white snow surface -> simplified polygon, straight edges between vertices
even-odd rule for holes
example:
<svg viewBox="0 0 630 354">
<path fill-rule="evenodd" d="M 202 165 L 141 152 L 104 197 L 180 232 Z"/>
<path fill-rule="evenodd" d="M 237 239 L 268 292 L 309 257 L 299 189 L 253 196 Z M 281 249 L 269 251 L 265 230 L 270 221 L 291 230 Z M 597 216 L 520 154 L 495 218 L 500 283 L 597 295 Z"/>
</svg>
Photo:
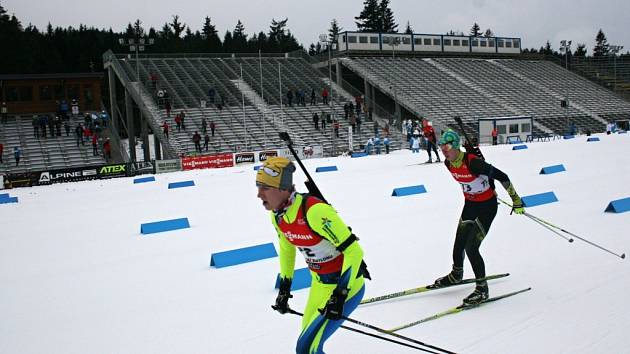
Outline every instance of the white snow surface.
<svg viewBox="0 0 630 354">
<path fill-rule="evenodd" d="M 291 315 L 281 315 L 269 308 L 276 296 L 274 284 L 279 267 L 277 258 L 218 269 L 209 266 L 211 253 L 270 242 L 278 243 L 267 212 L 256 197 L 255 170 L 249 165 L 225 169 L 200 170 L 156 175 L 156 182 L 133 185 L 132 178 L 62 184 L 5 191 L 20 198 L 18 204 L 0 204 L 0 353 L 293 353 L 302 318 Z M 627 306 L 630 289 L 630 260 L 618 258 L 577 239 L 571 244 L 523 216 L 514 215 L 502 204 L 482 248 L 488 274 L 510 272 L 510 277 L 489 282 L 491 296 L 532 286 L 532 291 L 406 329 L 401 334 L 460 353 L 629 353 L 630 311 Z M 386 155 L 357 158 L 340 157 L 304 161 L 325 196 L 359 237 L 373 280 L 366 282 L 366 298 L 424 285 L 450 271 L 452 244 L 463 202 L 462 192 L 443 164 L 416 165 L 426 160 L 426 154 L 401 151 Z M 630 213 L 603 213 L 609 201 L 630 196 L 630 134 L 620 135 L 599 135 L 601 142 L 586 142 L 586 137 L 529 144 L 527 150 L 512 151 L 509 145 L 482 148 L 488 161 L 508 174 L 521 196 L 553 191 L 560 202 L 534 207 L 527 211 L 620 254 L 630 251 Z M 387 329 L 425 317 L 457 305 L 474 289 L 471 284 L 359 307 L 350 317 Z M 340 329 L 325 344 L 326 353 L 410 353 L 418 351 Z M 141 236 L 140 223 L 187 217 L 192 225 L 189 229 Z M 428 193 L 404 197 L 391 197 L 394 187 L 424 184 Z M 307 289 L 295 291 L 289 305 L 302 312 L 308 293 Z M 541 167 L 563 163 L 567 172 L 540 176 Z M 197 186 L 168 190 L 168 182 L 194 179 Z M 337 165 L 339 172 L 315 173 L 316 166 Z M 303 174 L 299 170 L 294 179 L 298 190 L 305 192 Z M 465 277 L 473 277 L 471 266 L 465 260 Z M 500 185 L 496 185 L 500 198 L 510 200 Z M 296 269 L 306 266 L 299 254 Z"/>
</svg>

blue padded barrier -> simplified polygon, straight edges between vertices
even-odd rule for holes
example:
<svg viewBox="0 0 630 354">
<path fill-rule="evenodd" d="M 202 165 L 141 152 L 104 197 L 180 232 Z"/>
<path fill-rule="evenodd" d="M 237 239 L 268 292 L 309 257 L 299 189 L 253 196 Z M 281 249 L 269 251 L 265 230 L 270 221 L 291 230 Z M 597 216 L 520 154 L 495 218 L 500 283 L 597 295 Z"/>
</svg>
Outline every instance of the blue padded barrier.
<svg viewBox="0 0 630 354">
<path fill-rule="evenodd" d="M 557 165 L 555 165 L 544 167 L 541 169 L 539 174 L 551 174 L 566 171 L 564 166 L 561 164 Z"/>
<path fill-rule="evenodd" d="M 169 189 L 179 188 L 186 187 L 195 186 L 195 185 L 194 181 L 190 180 L 192 181 L 186 181 L 169 183 L 168 188 Z"/>
<path fill-rule="evenodd" d="M 621 131 L 618 131 L 618 134 L 625 134 L 628 132 L 624 130 Z"/>
<path fill-rule="evenodd" d="M 178 218 L 180 219 L 175 219 L 159 221 L 155 222 L 141 224 L 141 234 L 148 234 L 157 233 L 175 230 L 191 227 L 187 218 Z"/>
<path fill-rule="evenodd" d="M 591 142 L 600 141 L 600 138 L 598 137 L 589 137 L 587 140 L 587 142 Z"/>
<path fill-rule="evenodd" d="M 611 201 L 605 210 L 605 212 L 620 213 L 630 211 L 630 197 L 626 198 Z"/>
<path fill-rule="evenodd" d="M 318 167 L 316 168 L 316 172 L 325 172 L 338 171 L 338 170 L 337 166 L 321 166 L 323 167 Z"/>
<path fill-rule="evenodd" d="M 258 166 L 254 166 L 253 168 L 256 172 L 258 170 L 263 166 L 261 165 L 256 165 Z"/>
<path fill-rule="evenodd" d="M 564 134 L 563 139 L 572 139 L 576 137 L 573 135 L 565 135 Z"/>
<path fill-rule="evenodd" d="M 0 199 L 5 199 L 10 197 L 9 193 L 1 193 L 0 195 Z"/>
<path fill-rule="evenodd" d="M 416 186 L 412 186 L 397 188 L 393 189 L 392 196 L 397 196 L 395 197 L 404 196 L 418 194 L 427 193 L 426 188 L 422 185 L 418 185 Z"/>
<path fill-rule="evenodd" d="M 150 182 L 155 181 L 155 177 L 154 176 L 151 176 L 147 177 L 135 178 L 133 182 L 134 184 Z"/>
<path fill-rule="evenodd" d="M 274 257 L 278 257 L 273 243 L 264 244 L 253 246 L 227 251 L 212 254 L 210 265 L 219 268 L 231 266 L 260 260 Z"/>
<path fill-rule="evenodd" d="M 18 197 L 7 197 L 5 198 L 0 198 L 0 204 L 18 203 Z"/>
<path fill-rule="evenodd" d="M 312 279 L 311 274 L 308 268 L 303 268 L 295 270 L 292 281 L 291 288 L 292 291 L 298 290 L 310 287 Z M 275 288 L 278 289 L 280 284 L 280 274 L 277 274 Z"/>
<path fill-rule="evenodd" d="M 517 145 L 512 147 L 512 150 L 519 150 L 528 149 L 527 145 L 523 145 L 525 144 L 521 145 Z"/>
<path fill-rule="evenodd" d="M 363 152 L 354 152 L 356 153 L 352 153 L 351 158 L 356 158 L 368 156 L 367 153 Z"/>
<path fill-rule="evenodd" d="M 536 206 L 551 203 L 559 201 L 553 192 L 545 192 L 547 193 L 542 193 L 523 197 L 521 198 L 524 206 L 527 207 L 532 207 Z"/>
</svg>

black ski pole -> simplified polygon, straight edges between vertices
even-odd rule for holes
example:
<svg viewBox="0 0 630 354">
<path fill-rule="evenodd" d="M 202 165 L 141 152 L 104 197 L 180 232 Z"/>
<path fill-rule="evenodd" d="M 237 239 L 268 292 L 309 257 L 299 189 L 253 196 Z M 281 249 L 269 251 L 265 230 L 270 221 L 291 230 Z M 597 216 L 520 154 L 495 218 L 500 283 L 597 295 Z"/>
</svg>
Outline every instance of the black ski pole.
<svg viewBox="0 0 630 354">
<path fill-rule="evenodd" d="M 559 232 L 548 225 L 542 222 L 532 215 L 525 211 L 524 215 L 533 221 L 562 238 L 566 240 L 571 243 L 574 242 L 573 238 L 567 237 L 560 233 Z M 511 208 L 513 207 L 513 206 L 500 198 L 497 198 L 500 202 Z"/>
<path fill-rule="evenodd" d="M 310 194 L 320 199 L 328 204 L 328 203 L 310 175 L 303 164 L 295 150 L 294 150 L 292 141 L 288 133 L 289 132 L 280 132 L 279 135 L 282 140 L 284 140 L 293 156 L 305 174 L 307 178 L 305 184 Z"/>
<path fill-rule="evenodd" d="M 362 322 L 345 316 L 340 317 L 349 322 L 371 329 L 381 333 L 389 335 L 420 345 L 445 353 L 451 354 L 455 354 L 454 352 L 435 346 L 427 344 L 421 341 L 408 337 L 377 327 L 373 325 Z M 320 312 L 324 311 L 320 309 Z"/>
<path fill-rule="evenodd" d="M 397 344 L 429 353 L 439 354 L 439 353 L 422 348 L 406 343 L 402 342 L 389 338 L 370 333 L 354 328 L 343 325 L 339 326 L 344 329 L 365 335 L 383 340 Z M 294 310 L 290 309 L 289 308 L 288 312 L 299 316 L 303 316 L 303 314 Z"/>
</svg>

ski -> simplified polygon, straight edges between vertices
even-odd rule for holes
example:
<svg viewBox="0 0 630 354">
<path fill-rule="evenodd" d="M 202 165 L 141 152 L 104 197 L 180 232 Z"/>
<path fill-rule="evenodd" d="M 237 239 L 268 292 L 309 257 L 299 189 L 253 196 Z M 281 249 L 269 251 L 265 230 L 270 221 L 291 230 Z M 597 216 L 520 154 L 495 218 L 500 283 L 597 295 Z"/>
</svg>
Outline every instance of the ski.
<svg viewBox="0 0 630 354">
<path fill-rule="evenodd" d="M 388 330 L 394 332 L 414 326 L 423 323 L 443 317 L 452 314 L 458 313 L 467 310 L 479 307 L 485 304 L 509 297 L 531 290 L 531 287 L 529 287 L 524 289 L 505 294 L 487 299 L 487 300 L 477 304 L 468 305 L 464 304 L 458 306 L 425 318 L 417 321 L 402 325 Z"/>
<path fill-rule="evenodd" d="M 444 286 L 440 287 L 433 284 L 428 285 L 415 288 L 413 288 L 398 292 L 384 295 L 372 298 L 365 299 L 361 301 L 360 305 L 382 301 L 415 294 L 435 290 L 473 283 L 478 280 L 474 278 L 463 279 L 460 283 L 454 285 L 448 286 Z M 479 280 L 491 280 L 505 277 L 509 276 L 509 273 L 501 273 L 503 274 L 498 274 L 487 276 Z"/>
</svg>

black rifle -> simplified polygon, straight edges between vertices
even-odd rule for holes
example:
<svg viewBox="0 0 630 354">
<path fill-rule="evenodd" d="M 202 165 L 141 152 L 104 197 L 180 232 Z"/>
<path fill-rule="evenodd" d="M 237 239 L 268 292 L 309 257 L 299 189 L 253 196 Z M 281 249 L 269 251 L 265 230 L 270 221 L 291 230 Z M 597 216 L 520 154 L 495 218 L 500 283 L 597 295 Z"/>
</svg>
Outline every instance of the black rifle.
<svg viewBox="0 0 630 354">
<path fill-rule="evenodd" d="M 471 153 L 485 160 L 485 158 L 482 153 L 478 146 L 474 146 L 471 139 L 470 140 L 464 128 L 463 123 L 461 117 L 457 116 L 454 117 L 454 118 L 466 140 L 466 142 L 464 145 L 465 148 L 468 153 Z"/>
<path fill-rule="evenodd" d="M 282 140 L 286 143 L 290 151 L 297 162 L 307 177 L 307 181 L 305 181 L 305 185 L 310 195 L 314 196 L 328 204 L 328 203 L 319 189 L 304 166 L 295 150 L 294 150 L 292 141 L 288 133 L 289 132 L 280 132 L 279 135 Z"/>
</svg>

